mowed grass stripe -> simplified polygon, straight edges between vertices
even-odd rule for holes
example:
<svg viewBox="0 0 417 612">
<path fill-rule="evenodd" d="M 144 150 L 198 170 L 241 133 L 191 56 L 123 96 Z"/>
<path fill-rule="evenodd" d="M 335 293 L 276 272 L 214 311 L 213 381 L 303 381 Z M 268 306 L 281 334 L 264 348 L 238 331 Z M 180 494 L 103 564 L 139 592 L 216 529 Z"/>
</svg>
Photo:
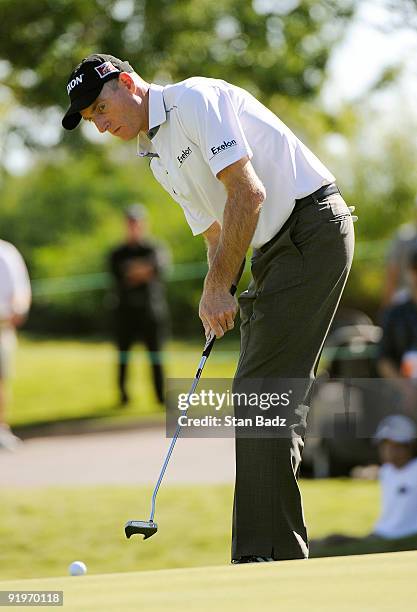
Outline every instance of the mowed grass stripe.
<svg viewBox="0 0 417 612">
<path fill-rule="evenodd" d="M 181 485 L 161 487 L 158 499 L 156 519 L 159 525 L 159 532 L 145 543 L 137 536 L 127 541 L 124 535 L 124 523 L 130 519 L 147 519 L 149 515 L 152 486 L 53 487 L 32 489 L 4 489 L 1 494 L 0 513 L 0 579 L 23 579 L 65 575 L 68 564 L 76 558 L 84 561 L 92 574 L 227 564 L 229 560 L 233 494 L 233 485 Z M 330 480 L 326 481 L 304 481 L 300 483 L 304 497 L 307 521 L 311 537 L 318 537 L 333 532 L 363 535 L 370 531 L 377 515 L 378 495 L 376 482 Z M 147 469 L 139 464 L 137 469 Z"/>
<path fill-rule="evenodd" d="M 99 418 L 126 418 L 163 413 L 156 400 L 151 379 L 151 371 L 147 352 L 138 344 L 132 352 L 129 373 L 129 390 L 132 402 L 121 411 L 118 405 L 117 378 L 117 352 L 109 342 L 87 342 L 64 340 L 38 340 L 22 337 L 17 353 L 16 376 L 12 381 L 13 397 L 9 413 L 9 424 L 14 427 L 72 419 Z M 168 378 L 193 379 L 203 349 L 203 337 L 200 342 L 171 342 L 167 344 L 165 356 L 165 373 Z M 205 378 L 232 378 L 236 367 L 237 355 L 237 343 L 218 343 L 205 369 Z"/>
<path fill-rule="evenodd" d="M 0 590 L 64 590 L 64 609 L 68 612 L 76 611 L 103 612 L 119 610 L 125 612 L 141 610 L 164 611 L 213 611 L 272 610 L 306 612 L 321 612 L 329 610 L 341 612 L 356 610 L 363 612 L 383 612 L 398 609 L 404 612 L 415 610 L 417 601 L 415 579 L 417 552 L 409 552 L 353 557 L 345 557 L 283 562 L 268 564 L 198 568 L 147 572 L 33 580 L 0 582 Z"/>
</svg>

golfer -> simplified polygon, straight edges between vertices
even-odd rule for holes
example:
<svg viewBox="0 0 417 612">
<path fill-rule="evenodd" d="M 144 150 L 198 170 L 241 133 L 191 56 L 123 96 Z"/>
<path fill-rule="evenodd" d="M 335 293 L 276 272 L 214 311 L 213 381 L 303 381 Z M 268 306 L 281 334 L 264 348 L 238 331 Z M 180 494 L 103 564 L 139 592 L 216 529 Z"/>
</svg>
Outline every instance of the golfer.
<svg viewBox="0 0 417 612">
<path fill-rule="evenodd" d="M 70 75 L 67 86 L 71 104 L 62 121 L 64 129 L 74 129 L 82 119 L 93 122 L 101 133 L 108 132 L 125 141 L 138 137 L 138 155 L 149 158 L 153 175 L 179 204 L 194 235 L 203 234 L 207 245 L 209 266 L 198 311 L 206 334 L 215 333 L 218 338 L 233 328 L 238 305 L 229 292 L 249 247 L 253 247 L 251 284 L 239 297 L 241 316 L 241 352 L 235 380 L 283 378 L 313 379 L 323 344 L 346 282 L 353 257 L 354 237 L 352 216 L 335 183 L 335 177 L 283 122 L 245 90 L 221 80 L 196 77 L 164 87 L 145 82 L 128 63 L 109 55 L 96 54 L 85 58 Z M 306 406 L 294 412 L 290 436 L 277 438 L 236 438 L 236 475 L 233 523 L 232 562 L 239 563 L 304 558 L 308 556 L 307 536 L 297 479 L 302 452 Z"/>
</svg>

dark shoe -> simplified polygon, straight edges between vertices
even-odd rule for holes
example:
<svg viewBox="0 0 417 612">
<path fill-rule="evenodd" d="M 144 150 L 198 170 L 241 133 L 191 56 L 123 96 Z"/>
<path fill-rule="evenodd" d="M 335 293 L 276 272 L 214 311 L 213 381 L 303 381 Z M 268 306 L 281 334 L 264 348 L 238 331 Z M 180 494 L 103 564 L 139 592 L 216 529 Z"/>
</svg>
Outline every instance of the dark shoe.
<svg viewBox="0 0 417 612">
<path fill-rule="evenodd" d="M 269 562 L 273 562 L 274 560 L 273 558 L 260 556 L 256 556 L 252 555 L 254 556 L 245 556 L 241 557 L 238 559 L 234 559 L 232 560 L 232 564 L 252 563 Z"/>
</svg>

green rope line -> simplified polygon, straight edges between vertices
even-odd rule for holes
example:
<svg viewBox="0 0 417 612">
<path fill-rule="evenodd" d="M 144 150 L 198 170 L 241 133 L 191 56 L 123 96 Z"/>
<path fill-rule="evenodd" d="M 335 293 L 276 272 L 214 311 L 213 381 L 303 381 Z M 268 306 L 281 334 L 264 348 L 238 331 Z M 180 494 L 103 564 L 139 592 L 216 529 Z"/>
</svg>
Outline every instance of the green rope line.
<svg viewBox="0 0 417 612">
<path fill-rule="evenodd" d="M 34 297 L 87 291 L 102 290 L 109 289 L 112 285 L 112 280 L 110 275 L 104 271 L 97 273 L 92 273 L 40 279 L 34 279 L 31 283 Z M 167 282 L 179 282 L 183 281 L 203 278 L 206 274 L 207 270 L 207 262 L 205 261 L 176 264 L 170 267 L 165 277 Z M 383 258 L 387 245 L 387 240 L 376 240 L 357 243 L 355 249 L 355 259 L 364 261 Z"/>
</svg>

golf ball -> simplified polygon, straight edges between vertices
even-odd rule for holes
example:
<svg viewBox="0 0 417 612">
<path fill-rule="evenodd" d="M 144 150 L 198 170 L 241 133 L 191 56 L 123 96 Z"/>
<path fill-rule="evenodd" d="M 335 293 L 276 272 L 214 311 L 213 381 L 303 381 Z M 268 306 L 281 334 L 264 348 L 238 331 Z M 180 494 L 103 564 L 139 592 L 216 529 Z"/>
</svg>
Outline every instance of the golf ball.
<svg viewBox="0 0 417 612">
<path fill-rule="evenodd" d="M 87 567 L 84 562 L 80 561 L 74 561 L 69 565 L 68 570 L 70 575 L 75 576 L 85 575 L 87 572 Z"/>
</svg>

